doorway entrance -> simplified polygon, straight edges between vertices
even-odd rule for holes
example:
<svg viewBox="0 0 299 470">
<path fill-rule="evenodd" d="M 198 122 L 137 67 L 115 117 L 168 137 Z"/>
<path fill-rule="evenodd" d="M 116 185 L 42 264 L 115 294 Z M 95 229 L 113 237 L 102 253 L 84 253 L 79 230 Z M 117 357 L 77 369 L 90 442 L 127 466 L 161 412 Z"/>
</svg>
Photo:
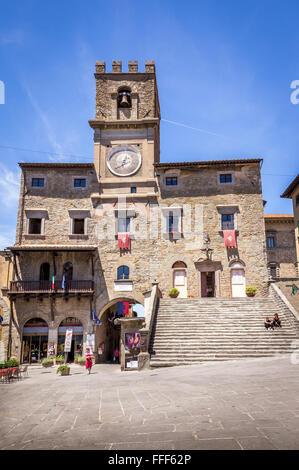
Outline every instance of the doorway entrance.
<svg viewBox="0 0 299 470">
<path fill-rule="evenodd" d="M 201 272 L 201 297 L 215 297 L 215 272 L 213 271 L 210 271 L 206 272 Z"/>
<path fill-rule="evenodd" d="M 48 327 L 47 323 L 43 320 L 39 318 L 35 318 L 28 321 L 25 325 L 23 329 L 22 346 L 21 358 L 21 362 L 25 364 L 29 364 L 40 363 L 43 359 L 47 357 L 48 341 Z"/>
<path fill-rule="evenodd" d="M 244 297 L 246 296 L 245 283 L 245 272 L 242 266 L 237 266 L 237 263 L 235 263 L 234 267 L 231 271 L 231 281 L 232 297 Z"/>
<path fill-rule="evenodd" d="M 181 261 L 177 261 L 179 262 L 174 263 L 172 267 L 173 269 L 173 287 L 178 289 L 179 293 L 178 297 L 181 298 L 186 298 L 187 296 L 187 286 L 186 269 L 187 267 L 185 263 Z"/>
<path fill-rule="evenodd" d="M 68 317 L 60 323 L 58 330 L 58 334 L 57 355 L 64 355 L 65 338 L 66 330 L 72 330 L 72 337 L 71 350 L 68 354 L 68 362 L 73 362 L 75 358 L 75 355 L 82 355 L 83 349 L 83 326 L 81 322 L 77 318 L 73 317 Z"/>
</svg>

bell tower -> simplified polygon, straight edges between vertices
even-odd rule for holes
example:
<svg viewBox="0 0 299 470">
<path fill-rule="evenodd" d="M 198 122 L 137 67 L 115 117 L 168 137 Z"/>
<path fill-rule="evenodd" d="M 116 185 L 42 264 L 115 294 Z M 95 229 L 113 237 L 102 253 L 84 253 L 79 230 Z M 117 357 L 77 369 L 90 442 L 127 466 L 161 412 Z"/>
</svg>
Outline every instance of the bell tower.
<svg viewBox="0 0 299 470">
<path fill-rule="evenodd" d="M 88 121 L 94 132 L 94 162 L 100 184 L 101 198 L 113 193 L 132 193 L 131 187 L 134 187 L 135 196 L 154 192 L 154 163 L 159 163 L 160 153 L 160 111 L 154 61 L 145 63 L 145 72 L 138 71 L 138 61 L 128 61 L 128 72 L 122 72 L 122 61 L 112 61 L 112 72 L 107 72 L 105 62 L 96 62 L 95 78 L 96 82 L 96 112 L 95 119 Z"/>
</svg>

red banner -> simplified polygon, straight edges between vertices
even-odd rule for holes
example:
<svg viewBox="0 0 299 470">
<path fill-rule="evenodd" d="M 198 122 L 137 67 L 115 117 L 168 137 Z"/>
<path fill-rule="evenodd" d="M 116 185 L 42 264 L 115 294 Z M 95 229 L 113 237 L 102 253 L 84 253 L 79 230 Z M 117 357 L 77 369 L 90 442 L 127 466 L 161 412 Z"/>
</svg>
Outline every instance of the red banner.
<svg viewBox="0 0 299 470">
<path fill-rule="evenodd" d="M 235 230 L 223 230 L 224 239 L 225 245 L 225 247 L 230 248 L 237 248 L 236 239 Z"/>
<path fill-rule="evenodd" d="M 124 249 L 130 250 L 130 237 L 129 233 L 118 233 L 118 248 L 121 249 L 126 250 Z"/>
</svg>

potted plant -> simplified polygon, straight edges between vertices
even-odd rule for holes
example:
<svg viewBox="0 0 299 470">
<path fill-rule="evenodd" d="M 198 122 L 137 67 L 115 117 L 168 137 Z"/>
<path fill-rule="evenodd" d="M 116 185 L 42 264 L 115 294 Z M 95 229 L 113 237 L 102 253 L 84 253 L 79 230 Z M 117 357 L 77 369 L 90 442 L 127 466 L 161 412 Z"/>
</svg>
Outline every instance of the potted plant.
<svg viewBox="0 0 299 470">
<path fill-rule="evenodd" d="M 169 292 L 169 296 L 172 298 L 176 298 L 179 294 L 179 290 L 176 288 L 172 288 Z"/>
<path fill-rule="evenodd" d="M 19 366 L 19 362 L 14 358 L 13 358 L 9 359 L 9 360 L 5 362 L 5 367 L 8 368 L 17 367 Z"/>
<path fill-rule="evenodd" d="M 44 358 L 42 361 L 42 366 L 46 368 L 48 367 L 52 367 L 54 365 L 54 361 L 53 358 Z"/>
<path fill-rule="evenodd" d="M 58 373 L 62 376 L 69 375 L 70 371 L 70 367 L 68 365 L 64 364 L 62 365 L 60 365 L 57 369 L 56 373 Z"/>
<path fill-rule="evenodd" d="M 247 286 L 246 289 L 246 295 L 249 297 L 254 297 L 256 295 L 257 289 L 256 287 L 252 286 Z"/>
<path fill-rule="evenodd" d="M 56 364 L 62 364 L 64 361 L 64 359 L 62 355 L 57 355 L 56 358 Z"/>
</svg>

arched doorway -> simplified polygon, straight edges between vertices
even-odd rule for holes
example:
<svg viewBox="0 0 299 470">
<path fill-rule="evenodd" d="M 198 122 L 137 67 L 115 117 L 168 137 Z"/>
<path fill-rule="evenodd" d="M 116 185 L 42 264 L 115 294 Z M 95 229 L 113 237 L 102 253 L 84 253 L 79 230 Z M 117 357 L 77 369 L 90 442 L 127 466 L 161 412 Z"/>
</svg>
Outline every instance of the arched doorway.
<svg viewBox="0 0 299 470">
<path fill-rule="evenodd" d="M 178 297 L 181 298 L 186 298 L 187 296 L 187 278 L 186 273 L 187 265 L 182 261 L 177 261 L 172 265 L 173 273 L 173 287 L 178 289 L 179 293 Z"/>
<path fill-rule="evenodd" d="M 235 262 L 230 265 L 231 271 L 231 287 L 232 297 L 245 297 L 246 295 L 245 284 L 245 277 L 244 264 L 240 262 Z"/>
<path fill-rule="evenodd" d="M 58 330 L 58 336 L 57 355 L 64 355 L 65 335 L 67 330 L 72 330 L 72 339 L 71 350 L 68 354 L 68 362 L 74 361 L 75 355 L 82 355 L 83 349 L 83 326 L 80 320 L 75 317 L 66 317 L 60 324 Z"/>
<path fill-rule="evenodd" d="M 48 341 L 48 327 L 47 322 L 40 318 L 34 318 L 26 322 L 23 329 L 22 343 L 21 360 L 22 363 L 30 364 L 39 363 L 45 358 L 47 357 Z"/>
</svg>

